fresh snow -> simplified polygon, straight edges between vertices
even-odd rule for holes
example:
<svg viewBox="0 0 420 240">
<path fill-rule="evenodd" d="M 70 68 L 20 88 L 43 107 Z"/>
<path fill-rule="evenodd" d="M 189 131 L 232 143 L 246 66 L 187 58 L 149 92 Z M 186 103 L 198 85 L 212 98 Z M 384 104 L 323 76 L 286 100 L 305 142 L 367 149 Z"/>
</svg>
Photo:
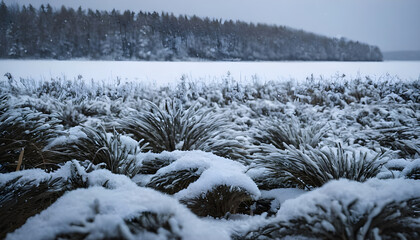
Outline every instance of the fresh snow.
<svg viewBox="0 0 420 240">
<path fill-rule="evenodd" d="M 106 97 L 83 101 L 103 117 L 111 116 L 111 105 L 116 104 L 123 117 L 143 107 L 141 101 L 133 100 L 137 90 L 129 89 L 140 85 L 121 85 L 117 82 L 134 82 L 156 85 L 145 90 L 159 100 L 174 95 L 174 89 L 158 91 L 159 86 L 180 82 L 183 75 L 186 81 L 195 80 L 209 84 L 209 88 L 178 90 L 183 94 L 195 94 L 200 91 L 208 95 L 206 100 L 201 95 L 197 100 L 205 106 L 213 106 L 215 112 L 226 113 L 237 129 L 228 129 L 225 134 L 233 134 L 234 140 L 246 149 L 257 152 L 259 147 L 251 144 L 253 136 L 261 133 L 257 127 L 266 122 L 272 124 L 273 118 L 287 121 L 298 116 L 300 122 L 305 125 L 325 123 L 329 125 L 328 133 L 319 146 L 334 149 L 334 143 L 340 142 L 346 150 L 367 153 L 370 159 L 383 150 L 391 150 L 388 161 L 376 178 L 362 183 L 342 179 L 329 182 L 323 186 L 310 191 L 291 188 L 279 188 L 266 191 L 259 189 L 254 181 L 269 179 L 270 168 L 252 165 L 245 166 L 241 163 L 201 151 L 180 151 L 156 153 L 138 151 L 135 157 L 138 165 L 156 159 L 168 161 L 168 165 L 150 175 L 138 174 L 131 179 L 100 168 L 89 172 L 76 161 L 67 162 L 57 170 L 49 173 L 37 168 L 0 175 L 0 187 L 17 177 L 21 177 L 16 184 L 31 182 L 34 186 L 44 180 L 61 178 L 65 182 L 72 176 L 74 169 L 87 181 L 88 189 L 79 189 L 68 192 L 50 207 L 39 214 L 28 219 L 25 225 L 8 235 L 6 239 L 52 239 L 56 234 L 77 229 L 90 234 L 88 238 L 110 237 L 122 230 L 129 238 L 154 239 L 165 239 L 163 233 L 135 236 L 124 229 L 124 221 L 146 211 L 172 214 L 171 224 L 184 226 L 176 231 L 185 239 L 229 239 L 229 235 L 236 232 L 244 233 L 257 226 L 263 226 L 274 221 L 291 219 L 297 216 L 307 216 L 315 210 L 317 204 L 329 204 L 335 201 L 347 202 L 358 199 L 356 210 L 361 213 L 375 204 L 380 205 L 393 200 L 397 201 L 413 197 L 420 198 L 420 183 L 405 178 L 420 168 L 419 149 L 420 144 L 419 133 L 418 88 L 412 87 L 398 89 L 399 80 L 416 82 L 420 82 L 420 62 L 380 62 L 376 63 L 354 62 L 189 62 L 116 62 L 0 60 L 0 75 L 10 71 L 14 78 L 10 83 L 4 75 L 0 87 L 11 88 L 29 92 L 36 87 L 18 78 L 33 78 L 34 82 L 53 78 L 82 80 L 72 82 L 78 95 L 74 99 L 83 99 L 86 93 L 96 91 L 88 86 L 91 80 L 108 83 L 96 88 L 111 95 L 120 91 L 128 96 L 128 101 L 116 100 Z M 199 196 L 220 185 L 243 188 L 256 200 L 274 199 L 271 203 L 271 211 L 278 213 L 273 217 L 267 217 L 267 213 L 258 216 L 232 215 L 228 219 L 198 218 L 178 201 Z M 198 169 L 199 178 L 184 189 L 171 196 L 143 187 L 155 176 L 186 169 Z M 18 109 L 28 103 L 55 113 L 60 106 L 72 113 L 82 115 L 73 108 L 77 105 L 72 99 L 57 103 L 46 95 L 39 99 L 22 93 L 15 95 L 11 94 L 7 104 Z M 44 150 L 52 149 L 57 145 L 70 144 L 86 136 L 81 130 L 81 126 L 71 127 L 61 126 L 59 130 L 61 134 L 51 140 Z M 393 144 L 401 144 L 418 152 L 408 154 L 406 159 L 388 145 L 378 144 L 382 136 L 395 136 L 396 140 Z M 223 88 L 239 87 L 226 93 L 234 100 L 226 106 L 217 105 L 223 101 L 222 88 L 215 88 L 211 83 L 227 80 Z M 122 146 L 132 149 L 140 146 L 133 136 L 121 134 Z M 254 81 L 287 80 L 281 84 L 266 84 L 265 91 L 252 89 Z M 326 80 L 319 81 L 320 89 L 310 88 L 317 83 L 299 84 L 299 80 L 304 80 L 312 75 L 319 80 L 322 75 Z M 89 117 L 80 121 L 80 125 L 91 126 L 107 121 L 98 117 Z M 23 121 L 23 116 L 36 115 L 26 106 L 26 110 L 12 111 L 11 117 L 18 116 L 17 121 Z M 341 85 L 345 91 L 325 90 L 329 84 L 336 84 L 342 79 L 350 80 Z M 286 103 L 280 103 L 282 95 L 289 89 L 297 99 Z M 340 104 L 336 102 L 360 93 L 365 96 L 358 101 L 350 99 L 349 103 Z M 375 89 L 366 75 L 371 76 L 374 82 L 387 81 L 388 85 L 380 85 L 386 89 Z M 318 97 L 323 98 L 321 105 L 306 104 Z M 95 217 L 91 206 L 99 206 L 99 213 Z M 328 222 L 322 222 L 324 229 L 332 229 Z M 38 127 L 48 129 L 52 126 L 46 123 Z M 260 93 L 264 96 L 254 98 L 252 93 Z M 241 85 L 236 82 L 251 82 L 251 85 Z M 382 133 L 383 128 L 395 135 Z M 360 82 L 356 82 L 354 77 L 360 77 Z M 313 95 L 307 94 L 310 90 L 315 91 Z M 269 112 L 267 118 L 262 111 Z M 93 223 L 86 220 L 93 217 Z M 76 227 L 81 222 L 84 227 Z M 253 154 L 261 158 L 266 156 Z M 369 89 L 358 89 L 362 86 Z M 402 136 L 399 140 L 398 131 Z"/>
<path fill-rule="evenodd" d="M 111 190 L 98 187 L 92 187 L 88 189 L 78 189 L 68 193 L 63 196 L 47 209 L 34 217 L 29 218 L 23 226 L 7 236 L 8 240 L 26 239 L 30 238 L 35 240 L 40 239 L 55 239 L 58 234 L 64 234 L 74 232 L 89 233 L 86 239 L 98 239 L 116 237 L 118 233 L 123 232 L 127 239 L 143 239 L 147 240 L 158 239 L 167 239 L 164 231 L 160 231 L 156 234 L 149 232 L 141 233 L 137 235 L 132 234 L 123 223 L 126 220 L 134 218 L 142 212 L 150 212 L 160 214 L 171 214 L 170 223 L 181 237 L 186 240 L 229 239 L 229 235 L 222 229 L 216 229 L 214 225 L 209 222 L 205 222 L 199 219 L 184 206 L 174 199 L 158 192 L 150 189 L 133 186 Z M 175 229 L 177 224 L 179 228 Z"/>
<path fill-rule="evenodd" d="M 269 209 L 273 212 L 277 212 L 280 208 L 283 203 L 287 200 L 296 198 L 307 192 L 307 191 L 301 189 L 291 188 L 279 188 L 281 189 L 263 190 L 261 192 L 261 198 L 266 199 L 274 199 L 271 203 L 271 209 Z"/>
<path fill-rule="evenodd" d="M 420 198 L 420 185 L 417 180 L 401 179 L 391 179 L 387 180 L 371 179 L 363 183 L 352 181 L 345 179 L 330 181 L 322 187 L 306 193 L 294 199 L 286 200 L 281 208 L 277 213 L 279 219 L 302 215 L 306 215 L 311 212 L 313 212 L 317 204 L 327 204 L 334 200 L 339 200 L 345 203 L 349 203 L 355 199 L 359 199 L 358 210 L 362 212 L 373 204 L 384 204 L 393 201 L 402 201 L 411 198 Z"/>
<path fill-rule="evenodd" d="M 198 180 L 190 184 L 187 188 L 180 191 L 173 196 L 179 199 L 187 199 L 197 197 L 209 191 L 218 186 L 224 185 L 241 188 L 248 192 L 253 198 L 258 199 L 261 194 L 257 186 L 249 176 L 245 174 L 246 167 L 240 163 L 225 158 L 219 157 L 211 153 L 199 151 L 189 151 L 185 152 L 175 151 L 172 153 L 164 153 L 167 155 L 172 155 L 176 160 L 169 165 L 158 170 L 154 176 L 162 175 L 171 172 L 189 169 L 198 169 L 197 171 L 201 174 Z"/>
</svg>

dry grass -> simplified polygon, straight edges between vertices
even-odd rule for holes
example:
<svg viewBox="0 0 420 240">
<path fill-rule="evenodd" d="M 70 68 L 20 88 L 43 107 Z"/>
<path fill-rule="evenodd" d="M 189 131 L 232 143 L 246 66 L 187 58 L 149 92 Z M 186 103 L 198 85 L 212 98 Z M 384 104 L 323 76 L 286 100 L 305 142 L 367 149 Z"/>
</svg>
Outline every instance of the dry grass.
<svg viewBox="0 0 420 240">
<path fill-rule="evenodd" d="M 19 171 L 21 167 L 23 160 L 24 152 L 24 148 L 22 148 L 21 153 L 19 155 L 17 166 L 16 171 Z"/>
</svg>

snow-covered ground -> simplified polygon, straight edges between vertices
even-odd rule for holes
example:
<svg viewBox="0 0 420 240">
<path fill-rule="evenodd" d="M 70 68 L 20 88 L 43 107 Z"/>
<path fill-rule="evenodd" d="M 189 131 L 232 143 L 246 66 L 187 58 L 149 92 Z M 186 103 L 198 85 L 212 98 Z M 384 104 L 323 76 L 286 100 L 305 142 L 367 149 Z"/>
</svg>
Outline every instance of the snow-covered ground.
<svg viewBox="0 0 420 240">
<path fill-rule="evenodd" d="M 368 75 L 372 78 L 378 78 L 386 75 L 397 76 L 402 79 L 420 79 L 420 61 L 397 61 L 375 62 L 152 62 L 130 61 L 69 61 L 47 60 L 0 60 L 0 75 L 10 72 L 15 78 L 33 78 L 38 79 L 65 78 L 72 80 L 80 76 L 88 80 L 106 81 L 120 79 L 124 81 L 139 81 L 161 85 L 177 82 L 184 76 L 187 80 L 216 81 L 229 74 L 237 81 L 251 81 L 258 79 L 262 81 L 281 80 L 303 80 L 312 75 L 315 79 L 322 77 L 327 79 L 333 76 L 344 75 L 351 79 L 359 76 L 363 77 Z"/>
<path fill-rule="evenodd" d="M 23 61 L 1 60 L 0 73 L 10 72 L 13 77 L 1 76 L 0 84 L 0 238 L 15 239 L 199 239 L 420 239 L 420 62 L 341 63 L 325 62 L 278 62 L 274 63 L 218 62 L 97 62 L 75 61 Z M 184 73 L 187 82 L 179 81 Z"/>
</svg>

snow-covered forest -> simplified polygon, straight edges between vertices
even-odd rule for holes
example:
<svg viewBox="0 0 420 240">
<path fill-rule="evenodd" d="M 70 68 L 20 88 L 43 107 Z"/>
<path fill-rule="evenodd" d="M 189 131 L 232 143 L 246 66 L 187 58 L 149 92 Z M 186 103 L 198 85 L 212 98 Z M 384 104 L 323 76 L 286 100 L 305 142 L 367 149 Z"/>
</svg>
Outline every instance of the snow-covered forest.
<svg viewBox="0 0 420 240">
<path fill-rule="evenodd" d="M 73 59 L 77 58 L 115 60 L 188 60 L 200 59 L 215 60 L 288 60 L 367 61 L 382 61 L 382 54 L 378 47 L 342 38 L 331 38 L 282 26 L 249 23 L 238 21 L 203 18 L 195 16 L 176 16 L 167 13 L 123 11 L 103 11 L 66 8 L 55 10 L 49 5 L 43 5 L 37 10 L 32 5 L 24 6 L 13 5 L 7 6 L 3 1 L 0 5 L 0 58 L 51 59 Z"/>
<path fill-rule="evenodd" d="M 100 82 L 79 77 L 72 80 L 55 79 L 47 80 L 15 78 L 7 73 L 0 83 L 0 237 L 8 239 L 79 239 L 420 239 L 420 233 L 420 106 L 420 80 L 400 80 L 392 76 L 349 78 L 342 76 L 323 80 L 308 78 L 305 82 L 279 81 L 239 83 L 229 75 L 216 82 L 191 82 L 184 79 L 174 87 L 151 87 L 138 82 Z"/>
</svg>

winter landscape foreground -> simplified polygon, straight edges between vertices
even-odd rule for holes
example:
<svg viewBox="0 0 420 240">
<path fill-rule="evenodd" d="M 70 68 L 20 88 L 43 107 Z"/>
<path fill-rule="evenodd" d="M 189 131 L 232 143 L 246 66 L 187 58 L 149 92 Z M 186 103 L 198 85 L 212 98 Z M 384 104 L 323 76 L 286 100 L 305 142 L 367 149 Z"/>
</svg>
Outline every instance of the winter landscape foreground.
<svg viewBox="0 0 420 240">
<path fill-rule="evenodd" d="M 112 62 L 103 62 L 92 69 L 94 62 L 28 61 L 1 61 L 0 70 L 3 75 L 0 84 L 0 239 L 72 239 L 420 239 L 420 83 L 418 61 L 392 68 L 392 62 L 376 63 L 346 63 L 332 63 L 328 71 L 320 72 L 319 67 L 307 68 L 312 63 L 265 63 L 238 63 L 147 63 L 145 68 L 129 66 L 131 73 L 110 75 Z M 190 64 L 191 72 L 182 72 Z"/>
</svg>

